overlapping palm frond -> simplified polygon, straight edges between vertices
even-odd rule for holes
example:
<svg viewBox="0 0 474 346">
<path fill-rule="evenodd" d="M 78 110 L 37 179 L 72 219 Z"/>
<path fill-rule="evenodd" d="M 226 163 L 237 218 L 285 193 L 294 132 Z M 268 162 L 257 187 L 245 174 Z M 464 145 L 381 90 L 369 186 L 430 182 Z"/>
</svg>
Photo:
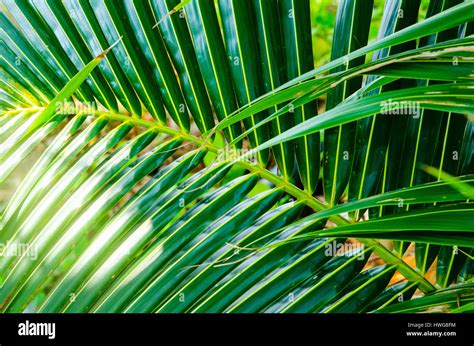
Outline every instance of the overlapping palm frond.
<svg viewBox="0 0 474 346">
<path fill-rule="evenodd" d="M 308 0 L 189 0 L 120 0 L 5 0 L 1 15 L 0 186 L 15 192 L 0 202 L 0 311 L 7 312 L 414 312 L 440 310 L 458 312 L 472 311 L 473 237 L 474 230 L 472 114 L 474 110 L 474 69 L 473 2 L 430 0 L 426 17 L 420 20 L 420 1 L 386 0 L 377 40 L 369 40 L 374 1 L 339 0 L 330 63 L 314 69 Z M 47 145 L 17 187 L 13 178 L 27 157 L 31 161 L 42 142 Z M 403 255 L 414 242 L 415 264 Z M 436 280 L 426 275 L 436 259 Z M 326 107 L 316 107 L 326 95 Z"/>
</svg>

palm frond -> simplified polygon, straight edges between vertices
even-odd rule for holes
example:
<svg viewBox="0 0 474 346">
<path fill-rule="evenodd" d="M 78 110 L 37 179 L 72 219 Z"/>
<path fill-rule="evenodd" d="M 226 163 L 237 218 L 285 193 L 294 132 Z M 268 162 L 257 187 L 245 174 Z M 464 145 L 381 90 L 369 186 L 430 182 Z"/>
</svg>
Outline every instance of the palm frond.
<svg viewBox="0 0 474 346">
<path fill-rule="evenodd" d="M 216 2 L 167 0 L 78 0 L 59 2 L 52 0 L 5 0 L 1 12 L 0 188 L 11 188 L 22 163 L 35 162 L 9 196 L 0 200 L 0 311 L 7 312 L 417 312 L 437 309 L 456 312 L 472 311 L 473 219 L 472 114 L 474 110 L 472 2 L 431 0 L 426 17 L 420 21 L 420 1 L 386 0 L 377 40 L 370 39 L 374 1 L 343 0 L 338 3 L 330 63 L 314 68 L 309 1 L 220 0 Z M 435 278 L 429 275 L 432 262 L 437 261 Z M 414 264 L 405 253 L 413 245 Z M 39 159 L 32 154 L 43 144 Z"/>
</svg>

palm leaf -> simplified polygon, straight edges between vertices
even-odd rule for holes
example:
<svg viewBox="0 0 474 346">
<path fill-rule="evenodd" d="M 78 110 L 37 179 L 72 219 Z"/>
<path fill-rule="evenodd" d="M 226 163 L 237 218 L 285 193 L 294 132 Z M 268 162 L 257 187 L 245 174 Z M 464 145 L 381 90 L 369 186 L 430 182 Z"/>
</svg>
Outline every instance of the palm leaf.
<svg viewBox="0 0 474 346">
<path fill-rule="evenodd" d="M 377 41 L 370 41 L 372 1 L 340 1 L 330 62 L 314 69 L 309 1 L 220 0 L 216 3 L 200 0 L 133 1 L 77 0 L 60 3 L 49 0 L 32 2 L 7 0 L 1 14 L 0 187 L 7 188 L 30 153 L 45 143 L 42 153 L 9 197 L 0 201 L 0 311 L 5 312 L 372 312 L 426 311 L 436 304 L 446 311 L 463 312 L 472 309 L 469 283 L 472 279 L 472 174 L 472 123 L 465 114 L 473 113 L 472 2 L 430 2 L 427 17 L 417 23 L 419 1 L 387 1 Z M 397 112 L 408 102 L 413 102 L 423 111 L 423 120 L 390 118 L 383 114 L 385 105 Z M 417 269 L 410 265 L 402 251 L 411 242 L 428 245 L 416 250 Z M 433 165 L 438 179 L 427 178 L 418 163 Z M 427 133 L 439 133 L 432 148 L 422 140 Z M 436 281 L 424 274 L 437 258 Z M 317 116 L 317 102 L 327 95 L 326 109 Z M 380 238 L 400 242 L 394 252 Z M 346 193 L 351 201 L 339 204 Z M 347 163 L 340 159 L 348 151 Z M 407 16 L 398 18 L 400 8 Z M 255 154 L 257 163 L 247 159 Z"/>
</svg>

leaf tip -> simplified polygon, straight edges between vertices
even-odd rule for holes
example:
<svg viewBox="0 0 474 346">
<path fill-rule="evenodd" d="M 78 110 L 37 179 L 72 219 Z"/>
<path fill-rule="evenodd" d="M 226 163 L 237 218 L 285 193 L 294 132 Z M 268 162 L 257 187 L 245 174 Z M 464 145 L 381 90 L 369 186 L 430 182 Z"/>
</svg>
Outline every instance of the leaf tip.
<svg viewBox="0 0 474 346">
<path fill-rule="evenodd" d="M 100 59 L 104 58 L 107 53 L 115 47 L 118 43 L 122 41 L 123 37 L 123 35 L 122 35 L 109 47 L 99 54 L 96 58 L 96 59 Z"/>
</svg>

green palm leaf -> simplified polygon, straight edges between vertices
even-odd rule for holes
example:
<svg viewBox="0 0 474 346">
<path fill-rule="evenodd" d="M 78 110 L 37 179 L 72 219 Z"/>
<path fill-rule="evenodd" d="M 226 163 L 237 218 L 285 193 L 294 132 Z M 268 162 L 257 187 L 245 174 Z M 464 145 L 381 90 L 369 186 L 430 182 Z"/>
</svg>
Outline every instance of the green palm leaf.
<svg viewBox="0 0 474 346">
<path fill-rule="evenodd" d="M 1 15 L 0 180 L 0 311 L 7 312 L 416 312 L 434 310 L 463 312 L 472 311 L 473 221 L 472 114 L 474 110 L 472 2 L 430 0 L 426 19 L 421 19 L 420 1 L 386 0 L 377 39 L 371 39 L 378 1 L 343 0 L 338 3 L 330 62 L 314 66 L 310 1 L 221 0 L 151 1 L 120 0 L 26 1 L 6 0 Z M 403 113 L 407 104 L 420 110 L 418 119 Z M 435 275 L 428 275 L 435 260 Z M 415 265 L 408 256 L 415 252 Z"/>
</svg>

